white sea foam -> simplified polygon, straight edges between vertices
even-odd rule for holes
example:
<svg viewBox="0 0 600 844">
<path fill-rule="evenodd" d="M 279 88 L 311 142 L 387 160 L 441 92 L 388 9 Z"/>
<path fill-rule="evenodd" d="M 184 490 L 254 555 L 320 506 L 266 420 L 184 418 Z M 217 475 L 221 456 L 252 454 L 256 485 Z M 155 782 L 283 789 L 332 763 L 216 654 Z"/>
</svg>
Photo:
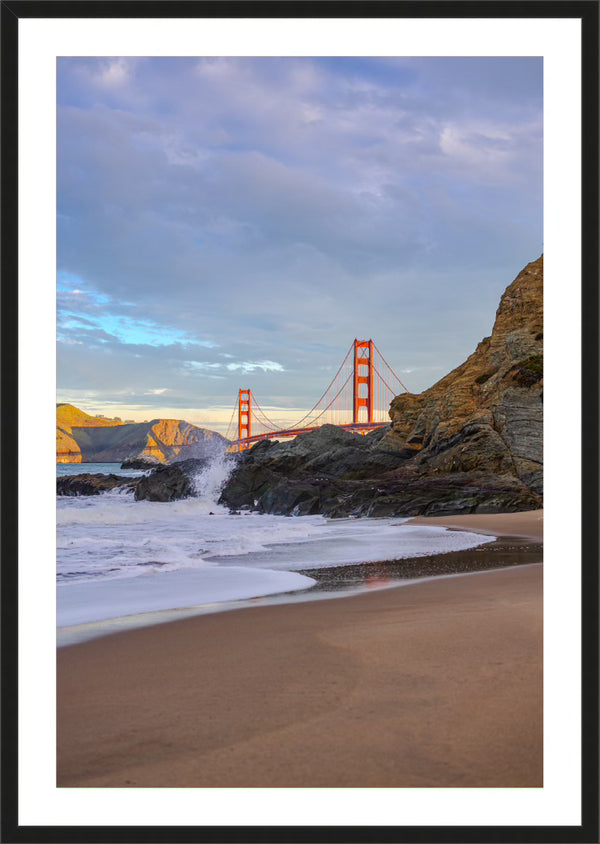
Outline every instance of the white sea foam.
<svg viewBox="0 0 600 844">
<path fill-rule="evenodd" d="M 299 542 L 291 543 L 284 541 L 261 549 L 259 553 L 249 551 L 244 558 L 246 564 L 280 570 L 301 570 L 389 560 L 398 560 L 470 549 L 494 540 L 495 536 L 487 536 L 466 532 L 451 531 L 441 527 L 418 526 L 407 524 L 406 518 L 375 519 L 326 520 L 319 531 L 312 533 Z M 222 565 L 238 565 L 243 560 L 234 554 L 229 554 L 220 561 Z"/>
<path fill-rule="evenodd" d="M 208 604 L 242 599 L 307 588 L 314 584 L 314 580 L 301 574 L 289 572 L 277 572 L 238 567 L 223 569 L 217 565 L 205 564 L 191 571 L 172 571 L 168 573 L 147 572 L 143 577 L 116 581 L 107 579 L 101 582 L 81 582 L 58 587 L 57 623 L 59 627 L 84 624 L 124 616 L 170 609 L 201 607 Z"/>
<path fill-rule="evenodd" d="M 132 495 L 115 490 L 98 496 L 58 498 L 57 528 L 58 626 L 86 623 L 119 616 L 265 595 L 311 587 L 314 581 L 298 573 L 302 570 L 414 557 L 466 549 L 492 541 L 494 537 L 408 524 L 406 519 L 360 519 L 328 520 L 321 516 L 290 517 L 244 513 L 232 516 L 227 509 L 214 503 L 232 466 L 227 456 L 219 455 L 194 479 L 198 497 L 167 503 L 135 501 Z"/>
</svg>

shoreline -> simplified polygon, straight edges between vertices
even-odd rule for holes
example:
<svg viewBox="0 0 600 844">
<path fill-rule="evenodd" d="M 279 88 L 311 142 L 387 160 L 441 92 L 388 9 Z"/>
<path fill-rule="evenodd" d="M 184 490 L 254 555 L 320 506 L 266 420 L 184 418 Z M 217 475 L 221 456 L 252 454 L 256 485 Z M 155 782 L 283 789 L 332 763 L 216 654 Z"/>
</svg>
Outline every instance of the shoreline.
<svg viewBox="0 0 600 844">
<path fill-rule="evenodd" d="M 312 578 L 316 582 L 312 587 L 241 599 L 236 599 L 187 607 L 150 611 L 57 628 L 57 647 L 67 647 L 99 637 L 142 627 L 165 624 L 185 618 L 198 617 L 217 612 L 228 612 L 253 607 L 308 602 L 325 598 L 342 598 L 379 588 L 396 588 L 410 585 L 420 580 L 487 571 L 540 562 L 544 556 L 541 543 L 543 527 L 543 510 L 512 514 L 472 515 L 453 517 L 413 517 L 406 524 L 442 527 L 455 530 L 496 536 L 495 540 L 469 549 L 397 559 L 385 559 L 373 562 L 326 567 L 301 569 L 297 572 Z"/>
<path fill-rule="evenodd" d="M 321 592 L 338 591 L 342 593 L 353 586 L 358 588 L 391 587 L 406 585 L 422 580 L 489 571 L 543 562 L 543 544 L 532 539 L 507 535 L 497 537 L 491 542 L 467 549 L 426 555 L 317 569 L 303 569 L 298 572 L 315 579 L 317 583 L 312 587 L 294 594 L 305 594 L 308 601 L 310 595 Z"/>
<path fill-rule="evenodd" d="M 58 649 L 58 786 L 71 787 L 542 787 L 542 564 L 478 571 L 479 577 L 445 576 L 410 581 L 411 589 L 377 588 L 339 600 L 314 600 L 213 613 L 117 633 Z M 485 515 L 497 523 L 497 536 L 518 536 L 507 520 Z M 522 517 L 521 530 L 539 528 L 539 510 L 527 528 Z"/>
<path fill-rule="evenodd" d="M 498 536 L 514 536 L 539 542 L 543 542 L 543 509 L 510 513 L 482 514 L 473 514 L 449 516 L 417 516 L 410 519 L 409 523 L 417 525 L 444 526 L 453 529 L 470 531 Z"/>
</svg>

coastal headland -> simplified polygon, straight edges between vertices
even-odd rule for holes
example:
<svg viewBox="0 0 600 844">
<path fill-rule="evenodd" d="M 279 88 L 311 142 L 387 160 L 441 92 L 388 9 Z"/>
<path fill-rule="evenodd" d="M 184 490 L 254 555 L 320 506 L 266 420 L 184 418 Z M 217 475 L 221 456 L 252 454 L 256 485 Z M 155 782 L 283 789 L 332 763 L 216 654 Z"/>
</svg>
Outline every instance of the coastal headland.
<svg viewBox="0 0 600 844">
<path fill-rule="evenodd" d="M 58 649 L 58 786 L 77 787 L 542 787 L 542 565 L 528 565 L 410 583 L 403 587 L 379 589 L 340 599 L 255 607 L 182 620 L 121 633 Z M 460 527 L 541 542 L 542 511 L 460 517 Z M 457 517 L 423 521 L 457 527 Z"/>
<path fill-rule="evenodd" d="M 502 295 L 492 332 L 466 361 L 422 394 L 397 396 L 390 408 L 391 425 L 363 437 L 327 425 L 286 443 L 262 442 L 238 456 L 221 490 L 219 502 L 236 515 L 251 511 L 278 516 L 377 517 L 418 517 L 413 523 L 486 533 L 499 538 L 470 550 L 365 564 L 360 594 L 316 600 L 320 582 L 301 600 L 265 603 L 128 630 L 58 649 L 58 785 L 68 787 L 542 787 L 542 725 L 543 258 L 525 267 Z M 132 500 L 171 502 L 192 495 L 190 478 L 202 461 L 189 460 L 155 468 L 148 476 L 134 481 L 114 475 L 84 475 L 58 479 L 57 490 L 63 496 L 93 495 L 117 485 L 129 487 Z M 318 554 L 309 576 L 353 584 L 356 573 L 344 565 L 319 574 Z M 99 426 L 101 437 L 117 436 L 118 427 Z"/>
<path fill-rule="evenodd" d="M 92 416 L 68 403 L 58 403 L 56 410 L 56 463 L 119 462 L 135 457 L 140 457 L 160 465 L 177 459 L 182 460 L 193 455 L 206 444 L 217 445 L 226 441 L 218 433 L 175 419 L 154 419 L 145 423 L 123 422 L 120 418 L 108 419 L 102 416 Z"/>
</svg>

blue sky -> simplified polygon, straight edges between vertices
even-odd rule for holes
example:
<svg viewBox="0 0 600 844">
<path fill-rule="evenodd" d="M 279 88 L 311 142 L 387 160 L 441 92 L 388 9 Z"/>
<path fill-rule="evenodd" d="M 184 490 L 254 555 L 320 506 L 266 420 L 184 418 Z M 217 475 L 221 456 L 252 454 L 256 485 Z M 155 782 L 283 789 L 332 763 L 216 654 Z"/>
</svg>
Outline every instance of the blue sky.
<svg viewBox="0 0 600 844">
<path fill-rule="evenodd" d="M 406 386 L 418 393 L 463 361 L 491 330 L 500 295 L 524 265 L 542 253 L 542 59 L 536 58 L 59 58 L 58 63 L 58 401 L 69 401 L 90 412 L 139 420 L 168 415 L 222 430 L 239 388 L 251 387 L 263 407 L 279 408 L 282 421 L 294 422 L 296 409 L 310 408 L 333 376 L 353 338 L 373 339 Z"/>
</svg>

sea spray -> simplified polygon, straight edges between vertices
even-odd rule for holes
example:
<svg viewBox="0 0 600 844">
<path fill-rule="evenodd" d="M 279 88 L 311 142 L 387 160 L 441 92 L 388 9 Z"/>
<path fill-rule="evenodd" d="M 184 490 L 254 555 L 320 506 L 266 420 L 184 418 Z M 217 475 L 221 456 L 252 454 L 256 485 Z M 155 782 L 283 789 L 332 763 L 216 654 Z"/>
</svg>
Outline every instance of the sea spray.
<svg viewBox="0 0 600 844">
<path fill-rule="evenodd" d="M 207 461 L 196 473 L 192 479 L 194 492 L 197 497 L 217 505 L 221 491 L 235 465 L 235 460 L 223 447 L 216 447 L 208 457 Z"/>
</svg>

